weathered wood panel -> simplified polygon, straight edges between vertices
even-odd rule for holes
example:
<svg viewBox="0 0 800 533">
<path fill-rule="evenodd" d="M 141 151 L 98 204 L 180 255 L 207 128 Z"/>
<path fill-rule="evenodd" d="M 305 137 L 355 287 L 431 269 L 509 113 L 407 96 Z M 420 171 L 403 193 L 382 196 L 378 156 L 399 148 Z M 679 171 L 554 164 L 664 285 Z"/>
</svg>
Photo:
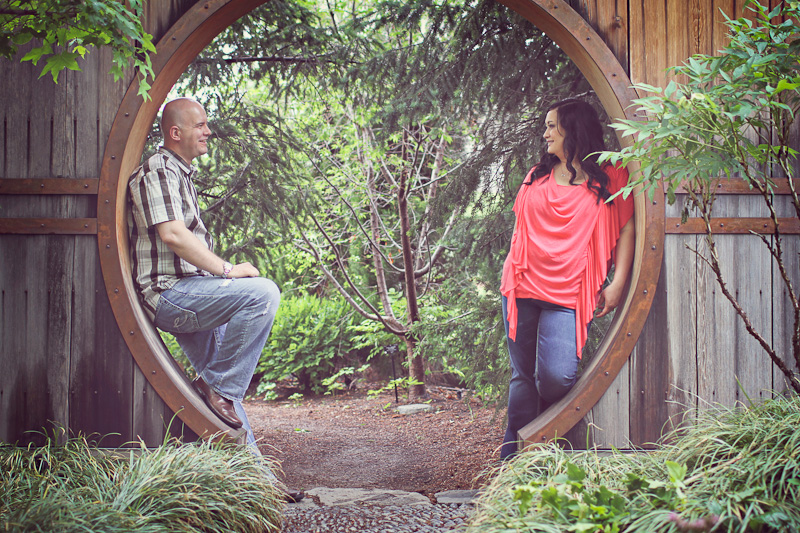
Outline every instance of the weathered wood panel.
<svg viewBox="0 0 800 533">
<path fill-rule="evenodd" d="M 602 449 L 609 449 L 613 447 L 624 449 L 629 446 L 630 424 L 630 362 L 627 362 L 623 367 L 605 394 L 592 410 L 589 419 L 589 430 L 591 434 L 590 438 L 593 446 Z M 635 350 L 631 357 L 635 357 Z"/>
<path fill-rule="evenodd" d="M 649 447 L 660 439 L 663 426 L 667 419 L 666 393 L 669 389 L 669 360 L 666 353 L 668 343 L 667 330 L 664 325 L 668 304 L 667 294 L 664 288 L 667 269 L 662 265 L 653 305 L 635 351 L 630 359 L 630 442 L 638 446 Z"/>
<path fill-rule="evenodd" d="M 163 441 L 165 422 L 173 416 L 144 380 L 127 349 L 110 310 L 99 267 L 96 236 L 24 236 L 0 235 L 0 364 L 9 371 L 0 373 L 0 440 L 24 442 L 35 438 L 24 431 L 41 429 L 51 422 L 85 433 L 118 434 L 103 441 L 105 445 L 122 444 L 142 433 L 150 445 Z M 132 74 L 116 83 L 109 74 L 111 53 L 104 50 L 92 52 L 82 63 L 82 72 L 61 72 L 58 85 L 38 76 L 41 67 L 0 60 L 0 100 L 14 104 L 0 108 L 0 178 L 97 178 L 108 133 Z M 0 217 L 91 218 L 96 217 L 96 195 L 34 195 L 0 196 Z M 148 3 L 148 29 L 159 37 L 191 2 Z M 138 389 L 150 392 L 150 399 L 140 403 L 133 389 L 138 381 Z"/>
<path fill-rule="evenodd" d="M 599 0 L 570 0 L 569 4 L 574 9 L 586 20 L 590 23 L 593 28 L 604 40 L 621 64 L 627 67 L 629 62 L 628 53 L 628 4 L 626 0 L 613 0 L 609 1 Z"/>
</svg>

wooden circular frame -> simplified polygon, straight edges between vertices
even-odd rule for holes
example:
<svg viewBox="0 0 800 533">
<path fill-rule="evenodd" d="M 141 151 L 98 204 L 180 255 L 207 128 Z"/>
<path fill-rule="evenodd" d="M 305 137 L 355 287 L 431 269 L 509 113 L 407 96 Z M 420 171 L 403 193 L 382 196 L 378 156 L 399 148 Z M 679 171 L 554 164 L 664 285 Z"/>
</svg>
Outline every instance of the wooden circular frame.
<svg viewBox="0 0 800 533">
<path fill-rule="evenodd" d="M 241 441 L 243 430 L 233 430 L 216 417 L 196 394 L 166 349 L 158 333 L 142 309 L 132 280 L 127 231 L 126 204 L 127 179 L 141 159 L 146 139 L 162 102 L 185 69 L 214 38 L 235 21 L 267 0 L 209 0 L 196 3 L 176 22 L 159 42 L 153 64 L 155 76 L 147 103 L 137 95 L 136 82 L 128 89 L 114 120 L 103 158 L 98 196 L 98 242 L 101 266 L 106 288 L 117 323 L 140 369 L 162 399 L 201 438 L 221 433 Z M 607 390 L 634 348 L 651 306 L 661 266 L 664 234 L 663 196 L 656 195 L 651 202 L 640 195 L 635 198 L 636 250 L 629 290 L 592 362 L 569 394 L 520 431 L 520 437 L 527 443 L 543 442 L 566 433 L 591 409 Z M 625 71 L 599 35 L 564 0 L 500 0 L 544 31 L 576 64 L 595 90 L 608 115 L 613 118 L 624 118 L 636 94 Z"/>
</svg>

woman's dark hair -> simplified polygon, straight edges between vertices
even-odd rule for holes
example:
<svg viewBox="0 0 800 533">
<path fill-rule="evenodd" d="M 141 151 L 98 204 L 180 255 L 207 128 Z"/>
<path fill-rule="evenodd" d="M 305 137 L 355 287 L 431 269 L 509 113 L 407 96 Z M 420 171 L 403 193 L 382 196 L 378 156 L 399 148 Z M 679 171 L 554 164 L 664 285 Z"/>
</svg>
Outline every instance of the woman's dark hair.
<svg viewBox="0 0 800 533">
<path fill-rule="evenodd" d="M 572 164 L 573 160 L 578 159 L 581 163 L 581 168 L 587 173 L 587 187 L 598 196 L 598 201 L 607 199 L 610 195 L 608 188 L 608 177 L 597 162 L 597 156 L 594 152 L 604 151 L 603 129 L 597 112 L 594 107 L 586 102 L 576 99 L 565 99 L 550 106 L 546 111 L 557 110 L 557 126 L 564 137 L 563 148 L 567 168 L 571 175 L 570 184 L 574 183 L 577 173 Z M 535 168 L 530 181 L 525 184 L 529 185 L 534 181 L 549 175 L 551 171 L 560 161 L 558 157 L 545 151 L 539 163 Z"/>
</svg>

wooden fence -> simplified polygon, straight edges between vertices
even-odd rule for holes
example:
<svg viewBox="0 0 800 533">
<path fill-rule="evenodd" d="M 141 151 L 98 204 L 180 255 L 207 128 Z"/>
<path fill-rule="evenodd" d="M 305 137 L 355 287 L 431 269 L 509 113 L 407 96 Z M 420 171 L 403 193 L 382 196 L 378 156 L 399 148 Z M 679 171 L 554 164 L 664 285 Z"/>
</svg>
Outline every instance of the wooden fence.
<svg viewBox="0 0 800 533">
<path fill-rule="evenodd" d="M 54 422 L 74 432 L 106 434 L 103 444 L 112 447 L 141 437 L 149 446 L 162 442 L 173 414 L 139 369 L 112 312 L 105 281 L 98 264 L 98 193 L 101 164 L 109 133 L 130 80 L 115 83 L 108 73 L 111 59 L 106 51 L 93 51 L 81 65 L 82 72 L 62 72 L 57 86 L 48 78 L 37 79 L 39 68 L 0 59 L 0 376 L 0 442 L 39 441 L 34 432 Z M 599 446 L 645 445 L 658 439 L 667 420 L 716 401 L 730 405 L 748 396 L 761 399 L 785 388 L 782 379 L 744 329 L 718 290 L 709 270 L 686 247 L 702 250 L 703 242 L 692 226 L 675 226 L 680 207 L 665 207 L 664 257 L 651 310 L 632 356 L 604 396 L 585 418 L 589 440 Z M 664 85 L 666 66 L 677 64 L 693 53 L 712 53 L 726 42 L 719 9 L 735 17 L 743 14 L 742 1 L 680 0 L 574 0 L 568 5 L 557 0 L 535 2 L 546 9 L 574 9 L 598 32 L 633 81 Z M 767 251 L 757 238 L 736 228 L 760 225 L 750 218 L 766 216 L 758 198 L 733 187 L 719 199 L 717 216 L 730 218 L 718 241 L 729 280 L 757 325 L 783 354 L 788 352 L 791 316 Z M 148 3 L 146 29 L 159 39 L 194 3 L 154 0 Z M 800 282 L 797 235 L 787 240 L 794 276 Z M 783 216 L 790 217 L 788 202 L 782 200 Z"/>
</svg>

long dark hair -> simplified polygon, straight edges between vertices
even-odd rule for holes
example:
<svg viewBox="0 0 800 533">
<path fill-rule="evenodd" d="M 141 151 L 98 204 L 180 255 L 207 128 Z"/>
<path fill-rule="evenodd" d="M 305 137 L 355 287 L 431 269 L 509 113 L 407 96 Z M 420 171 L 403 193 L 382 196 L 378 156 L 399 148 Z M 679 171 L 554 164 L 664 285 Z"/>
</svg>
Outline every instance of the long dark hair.
<svg viewBox="0 0 800 533">
<path fill-rule="evenodd" d="M 593 106 L 581 100 L 575 99 L 565 99 L 550 106 L 546 111 L 557 110 L 557 126 L 564 137 L 563 146 L 567 169 L 571 173 L 570 184 L 574 184 L 578 174 L 572 164 L 573 160 L 578 159 L 581 163 L 581 168 L 587 173 L 587 187 L 598 196 L 598 202 L 607 200 L 610 195 L 608 188 L 608 177 L 597 162 L 597 155 L 589 155 L 604 150 L 603 129 L 597 112 Z M 552 170 L 560 161 L 558 157 L 545 151 L 535 168 L 530 181 L 524 184 L 529 185 L 534 181 L 549 175 Z"/>
</svg>

